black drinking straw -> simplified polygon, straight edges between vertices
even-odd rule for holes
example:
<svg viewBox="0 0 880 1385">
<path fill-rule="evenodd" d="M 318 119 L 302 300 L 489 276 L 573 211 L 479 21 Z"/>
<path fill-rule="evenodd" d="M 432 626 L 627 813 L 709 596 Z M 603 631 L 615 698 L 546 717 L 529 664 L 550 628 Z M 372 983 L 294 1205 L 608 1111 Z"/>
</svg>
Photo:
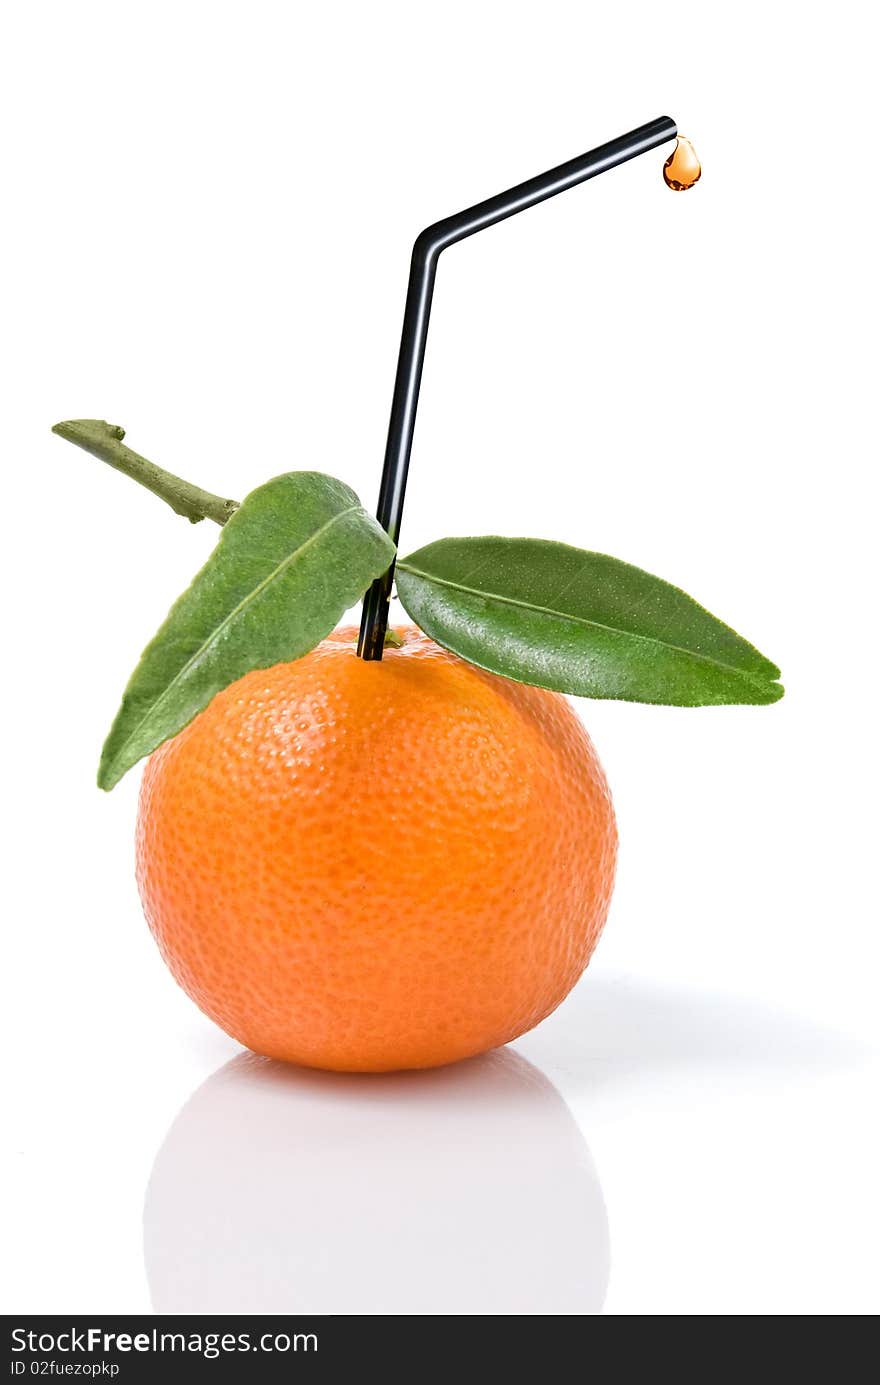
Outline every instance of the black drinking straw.
<svg viewBox="0 0 880 1385">
<path fill-rule="evenodd" d="M 441 252 L 450 245 L 637 156 L 677 136 L 677 125 L 670 117 L 661 117 L 533 178 L 424 229 L 414 243 L 377 514 L 379 522 L 396 544 L 399 536 L 437 264 Z M 394 570 L 393 566 L 367 590 L 364 603 L 357 653 L 366 660 L 382 660 Z"/>
</svg>

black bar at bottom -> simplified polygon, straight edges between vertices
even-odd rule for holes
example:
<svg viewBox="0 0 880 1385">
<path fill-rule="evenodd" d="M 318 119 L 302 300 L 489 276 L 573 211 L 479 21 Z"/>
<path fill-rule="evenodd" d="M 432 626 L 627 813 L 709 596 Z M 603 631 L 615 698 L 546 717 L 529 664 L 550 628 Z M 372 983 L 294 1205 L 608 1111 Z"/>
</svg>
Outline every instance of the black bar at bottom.
<svg viewBox="0 0 880 1385">
<path fill-rule="evenodd" d="M 137 1383 L 173 1378 L 188 1381 L 341 1379 L 340 1369 L 370 1370 L 378 1369 L 383 1380 L 388 1368 L 401 1367 L 400 1379 L 417 1380 L 427 1359 L 434 1371 L 459 1373 L 471 1363 L 475 1369 L 488 1355 L 495 1375 L 508 1360 L 520 1372 L 531 1365 L 538 1380 L 555 1363 L 584 1349 L 583 1329 L 558 1318 L 550 1330 L 539 1319 L 507 1318 L 502 1326 L 488 1318 L 363 1317 L 307 1316 L 303 1317 L 96 1315 L 4 1315 L 7 1380 L 74 1378 Z"/>
</svg>

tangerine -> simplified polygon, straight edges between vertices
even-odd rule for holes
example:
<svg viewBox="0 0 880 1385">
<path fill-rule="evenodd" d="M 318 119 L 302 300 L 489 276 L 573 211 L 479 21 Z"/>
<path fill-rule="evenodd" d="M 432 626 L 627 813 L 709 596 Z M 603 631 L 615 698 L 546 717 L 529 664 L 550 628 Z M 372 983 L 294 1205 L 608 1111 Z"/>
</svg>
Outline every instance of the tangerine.
<svg viewBox="0 0 880 1385">
<path fill-rule="evenodd" d="M 558 1005 L 584 971 L 605 921 L 613 884 L 617 833 L 605 776 L 585 729 L 564 696 L 487 673 L 443 649 L 414 627 L 403 627 L 380 663 L 357 659 L 354 629 L 338 630 L 301 660 L 250 673 L 219 693 L 188 726 L 151 756 L 142 781 L 137 830 L 137 880 L 149 925 L 176 980 L 208 1016 L 255 1053 L 335 1071 L 376 1071 L 437 1066 L 502 1045 L 536 1025 Z"/>
</svg>

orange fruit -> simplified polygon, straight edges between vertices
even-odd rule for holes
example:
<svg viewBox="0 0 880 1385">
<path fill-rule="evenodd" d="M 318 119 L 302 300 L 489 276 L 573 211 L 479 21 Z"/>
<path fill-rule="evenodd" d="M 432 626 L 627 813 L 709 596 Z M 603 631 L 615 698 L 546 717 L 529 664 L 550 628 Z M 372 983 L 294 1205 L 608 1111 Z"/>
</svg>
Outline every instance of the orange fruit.
<svg viewBox="0 0 880 1385">
<path fill-rule="evenodd" d="M 603 771 L 578 717 L 563 696 L 480 671 L 408 626 L 379 663 L 356 658 L 354 629 L 340 630 L 298 661 L 252 672 L 221 692 L 184 730 L 152 754 L 143 777 L 137 831 L 137 875 L 145 912 L 164 958 L 184 990 L 222 1028 L 259 1054 L 321 1068 L 371 1072 L 443 1064 L 504 1044 L 534 1026 L 557 1006 L 583 972 L 604 924 L 613 884 L 616 847 L 614 815 Z"/>
</svg>

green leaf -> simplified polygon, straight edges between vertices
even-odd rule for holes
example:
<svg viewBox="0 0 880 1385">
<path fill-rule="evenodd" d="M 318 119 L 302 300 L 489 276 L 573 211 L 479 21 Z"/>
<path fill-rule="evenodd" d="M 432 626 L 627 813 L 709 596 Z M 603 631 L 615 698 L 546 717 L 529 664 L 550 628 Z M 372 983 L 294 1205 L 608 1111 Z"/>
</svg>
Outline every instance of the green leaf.
<svg viewBox="0 0 880 1385">
<path fill-rule="evenodd" d="M 135 763 L 183 728 L 219 691 L 251 670 L 302 657 L 332 630 L 342 614 L 393 561 L 395 546 L 347 485 L 317 472 L 293 472 L 277 477 L 251 492 L 225 525 L 214 553 L 173 607 L 135 669 L 102 752 L 98 784 L 110 790 Z"/>
<path fill-rule="evenodd" d="M 541 540 L 485 537 L 443 539 L 397 561 L 397 591 L 408 614 L 436 641 L 476 665 L 516 680 L 586 697 L 689 706 L 738 703 L 769 704 L 783 696 L 778 669 L 747 642 L 677 588 L 637 568 L 607 556 Z"/>
</svg>

